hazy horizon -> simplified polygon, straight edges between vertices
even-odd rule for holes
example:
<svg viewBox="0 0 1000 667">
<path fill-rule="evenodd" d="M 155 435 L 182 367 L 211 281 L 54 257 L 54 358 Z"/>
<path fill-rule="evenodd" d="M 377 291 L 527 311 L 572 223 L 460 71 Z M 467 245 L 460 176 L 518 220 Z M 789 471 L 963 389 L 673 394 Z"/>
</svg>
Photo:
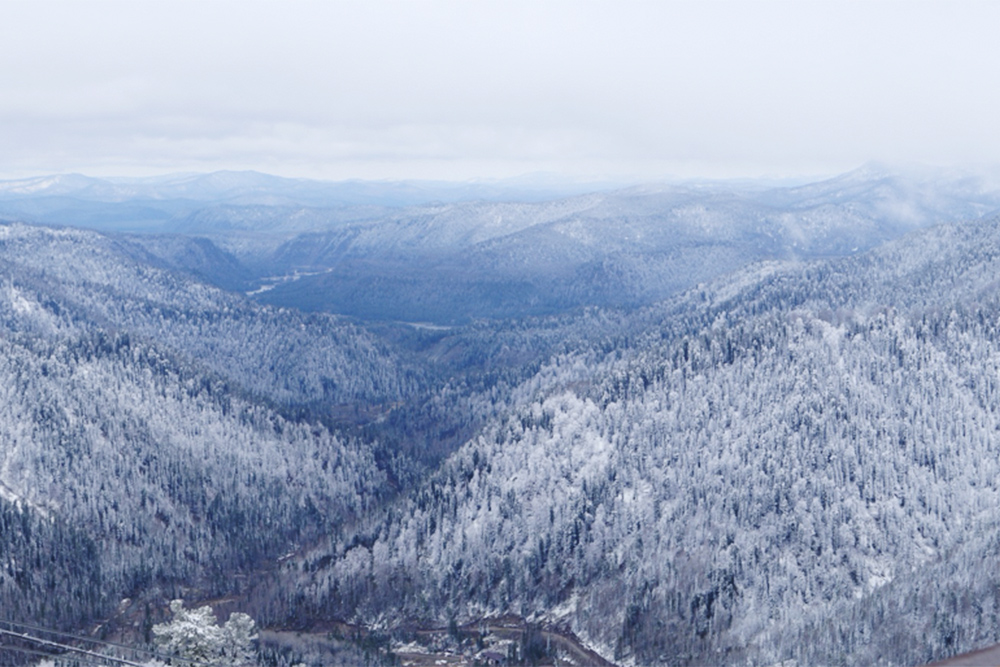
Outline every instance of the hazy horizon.
<svg viewBox="0 0 1000 667">
<path fill-rule="evenodd" d="M 758 185 L 764 187 L 790 187 L 829 180 L 870 171 L 878 171 L 906 176 L 941 174 L 984 176 L 1000 175 L 1000 160 L 992 164 L 967 164 L 939 165 L 924 163 L 894 163 L 870 160 L 839 171 L 756 176 L 734 175 L 717 176 L 694 174 L 684 176 L 671 174 L 647 177 L 638 176 L 598 177 L 551 171 L 526 172 L 507 176 L 473 176 L 448 178 L 410 177 L 345 177 L 341 178 L 293 175 L 279 171 L 268 171 L 252 168 L 230 168 L 191 170 L 165 168 L 147 173 L 135 174 L 95 171 L 64 171 L 32 172 L 14 176 L 0 175 L 0 183 L 10 184 L 62 177 L 79 177 L 121 184 L 132 182 L 151 183 L 157 181 L 169 182 L 221 174 L 250 174 L 292 181 L 307 181 L 330 184 L 416 184 L 450 186 L 514 186 L 542 190 L 548 187 L 571 187 L 622 188 L 650 185 L 689 185 L 719 183 Z"/>
</svg>

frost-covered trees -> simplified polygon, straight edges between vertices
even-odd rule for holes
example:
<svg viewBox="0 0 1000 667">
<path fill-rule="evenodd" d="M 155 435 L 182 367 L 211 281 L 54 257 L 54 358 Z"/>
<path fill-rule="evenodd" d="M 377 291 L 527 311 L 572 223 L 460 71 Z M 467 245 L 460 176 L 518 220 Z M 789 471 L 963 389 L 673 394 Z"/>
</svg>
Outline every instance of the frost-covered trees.
<svg viewBox="0 0 1000 667">
<path fill-rule="evenodd" d="M 915 664 L 998 639 L 993 610 L 1000 578 L 992 566 L 977 569 L 972 560 L 995 563 L 996 544 L 968 536 L 994 534 L 1000 490 L 1000 297 L 983 276 L 1000 275 L 1000 225 L 992 222 L 974 231 L 943 229 L 850 261 L 759 271 L 661 306 L 659 325 L 594 359 L 593 349 L 556 357 L 514 392 L 526 399 L 495 419 L 400 505 L 315 554 L 301 566 L 320 591 L 319 612 L 382 619 L 388 607 L 401 616 L 443 623 L 451 613 L 464 620 L 491 613 L 550 614 L 552 610 L 609 655 L 641 664 L 831 663 L 842 657 L 855 664 Z M 899 642 L 908 625 L 923 628 L 924 646 Z M 653 311 L 635 317 L 653 323 Z"/>
<path fill-rule="evenodd" d="M 414 342 L 453 376 L 350 436 L 304 418 L 336 397 L 407 400 L 422 374 L 397 377 L 383 347 L 327 319 L 264 310 L 141 264 L 105 262 L 115 253 L 83 233 L 0 228 L 10 260 L 0 294 L 0 606 L 68 625 L 96 616 L 130 592 L 208 581 L 214 595 L 243 585 L 229 574 L 270 565 L 305 542 L 319 547 L 284 560 L 285 580 L 253 587 L 253 614 L 263 622 L 296 614 L 388 624 L 410 620 L 443 623 L 508 612 L 563 622 L 610 657 L 641 664 L 829 663 L 846 655 L 853 664 L 914 664 L 997 638 L 1000 580 L 995 535 L 1000 483 L 1000 303 L 992 276 L 1000 275 L 1000 223 L 940 229 L 850 260 L 801 265 L 766 264 L 636 313 L 591 311 L 558 319 L 477 325 Z M 177 608 L 187 616 L 190 651 L 208 642 L 236 660 L 254 629 L 237 618 L 227 636 L 211 616 Z M 927 650 L 900 642 L 908 627 L 919 628 Z M 298 368 L 342 364 L 344 368 L 298 375 Z M 62 261 L 74 247 L 85 255 L 80 264 Z M 400 447 L 377 441 L 391 431 Z M 41 237 L 38 257 L 26 252 Z"/>
<path fill-rule="evenodd" d="M 198 578 L 209 582 L 208 594 L 230 592 L 238 584 L 231 575 L 286 553 L 291 545 L 333 530 L 379 501 L 385 478 L 369 443 L 339 435 L 326 426 L 278 413 L 266 396 L 281 398 L 275 388 L 210 372 L 198 357 L 238 355 L 249 326 L 258 341 L 284 340 L 282 327 L 291 324 L 298 336 L 296 346 L 308 347 L 310 336 L 328 336 L 330 344 L 350 348 L 353 342 L 376 367 L 385 362 L 356 332 L 325 319 L 310 331 L 297 316 L 288 321 L 222 292 L 128 258 L 111 239 L 89 232 L 0 225 L 0 527 L 11 526 L 0 533 L 0 607 L 23 613 L 22 620 L 70 623 L 107 615 L 114 600 L 137 596 L 147 587 Z M 306 362 L 322 373 L 323 363 L 337 366 L 336 373 L 365 373 L 341 358 Z M 278 373 L 295 386 L 322 386 L 317 377 L 295 379 L 295 360 Z M 184 346 L 202 333 L 214 341 L 205 348 Z M 329 400 L 358 394 L 341 386 L 330 389 Z M 259 348 L 245 366 L 267 364 Z M 376 401 L 400 394 L 375 389 Z M 325 400 L 322 390 L 301 400 Z M 191 321 L 201 322 L 215 332 L 209 335 Z"/>
<path fill-rule="evenodd" d="M 173 618 L 170 622 L 155 625 L 151 628 L 156 646 L 165 654 L 220 667 L 239 667 L 252 664 L 256 661 L 256 652 L 253 644 L 257 637 L 255 623 L 247 614 L 235 612 L 224 625 L 219 626 L 214 611 L 208 605 L 189 610 L 184 608 L 183 600 L 177 599 L 169 603 Z"/>
<path fill-rule="evenodd" d="M 245 391 L 284 405 L 363 405 L 397 402 L 415 391 L 422 374 L 401 359 L 396 351 L 363 329 L 334 316 L 259 306 L 247 300 L 148 263 L 151 258 L 126 240 L 84 230 L 54 229 L 18 224 L 0 225 L 0 321 L 6 321 L 15 331 L 47 337 L 89 333 L 110 328 L 159 345 L 177 357 L 210 370 Z"/>
</svg>

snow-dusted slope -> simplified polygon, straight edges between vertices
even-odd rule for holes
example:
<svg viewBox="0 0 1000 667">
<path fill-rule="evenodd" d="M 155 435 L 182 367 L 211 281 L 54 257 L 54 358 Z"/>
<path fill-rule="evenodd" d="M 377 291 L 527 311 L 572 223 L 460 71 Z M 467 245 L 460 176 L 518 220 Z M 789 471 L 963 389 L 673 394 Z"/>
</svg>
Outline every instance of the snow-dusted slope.
<svg viewBox="0 0 1000 667">
<path fill-rule="evenodd" d="M 295 616 L 392 626 L 417 621 L 439 624 L 508 612 L 563 624 L 607 656 L 632 664 L 916 663 L 997 639 L 997 540 L 1000 344 L 1000 222 L 979 217 L 995 202 L 989 185 L 960 179 L 939 183 L 870 169 L 821 184 L 779 190 L 708 185 L 647 187 L 535 204 L 473 203 L 422 206 L 385 217 L 341 219 L 323 232 L 286 239 L 280 225 L 208 240 L 157 236 L 139 238 L 16 223 L 0 228 L 0 597 L 27 617 L 74 622 L 108 609 L 114 597 L 192 585 L 205 592 L 236 589 L 232 575 L 308 544 L 273 588 L 263 581 L 252 598 L 271 620 Z M 249 271 L 269 264 L 296 277 L 261 294 L 281 305 L 265 306 L 192 277 L 223 264 Z M 479 313 L 517 318 L 456 328 L 384 325 L 365 329 L 330 314 L 302 314 L 287 303 L 413 319 L 459 320 Z M 353 408 L 363 441 L 300 417 L 321 414 L 329 424 Z M 975 218 L 883 242 L 948 217 Z M 549 320 L 524 314 L 571 310 Z"/>
<path fill-rule="evenodd" d="M 334 540 L 297 565 L 320 592 L 316 613 L 373 621 L 392 609 L 397 617 L 439 622 L 512 612 L 565 623 L 610 657 L 637 664 L 773 664 L 792 659 L 801 664 L 916 664 L 998 639 L 994 615 L 999 607 L 995 530 L 1000 504 L 1000 403 L 997 392 L 1000 369 L 1000 221 L 932 229 L 850 259 L 755 269 L 636 314 L 625 338 L 555 358 L 519 391 L 525 400 L 462 448 L 404 502 L 353 535 Z M 302 581 L 299 569 L 290 569 L 290 581 Z"/>
<path fill-rule="evenodd" d="M 221 375 L 245 390 L 281 403 L 312 403 L 395 402 L 414 389 L 414 372 L 363 329 L 326 315 L 309 315 L 259 306 L 245 299 L 167 269 L 159 259 L 148 252 L 157 237 L 148 237 L 139 242 L 85 230 L 12 224 L 0 225 L 0 278 L 12 293 L 32 295 L 37 305 L 22 307 L 16 328 L 43 334 L 64 327 L 75 334 L 100 328 L 126 332 L 167 348 L 177 355 Z M 198 242 L 178 239 L 174 243 L 200 249 Z"/>
<path fill-rule="evenodd" d="M 76 624 L 108 614 L 121 598 L 154 594 L 158 587 L 183 584 L 207 594 L 234 591 L 234 576 L 282 554 L 294 543 L 334 529 L 365 511 L 386 489 L 386 476 L 375 463 L 372 445 L 344 438 L 319 425 L 288 420 L 238 389 L 237 380 L 280 399 L 282 390 L 255 371 L 231 367 L 216 373 L 208 372 L 214 345 L 223 364 L 261 354 L 261 347 L 244 343 L 226 322 L 227 306 L 221 292 L 125 259 L 95 233 L 20 227 L 0 227 L 0 394 L 0 534 L 0 605 L 6 615 L 49 625 Z M 293 395 L 308 394 L 308 389 L 296 386 Z M 201 350 L 192 341 L 204 333 Z M 261 335 L 281 335 L 274 327 Z M 290 367 L 285 382 L 296 380 Z M 183 341 L 191 350 L 172 347 Z"/>
</svg>

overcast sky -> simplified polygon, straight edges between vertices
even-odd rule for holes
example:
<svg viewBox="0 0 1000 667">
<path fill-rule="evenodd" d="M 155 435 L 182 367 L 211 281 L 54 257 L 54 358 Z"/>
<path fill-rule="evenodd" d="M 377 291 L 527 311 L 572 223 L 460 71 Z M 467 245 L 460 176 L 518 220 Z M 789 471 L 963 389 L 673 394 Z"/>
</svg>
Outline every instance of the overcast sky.
<svg viewBox="0 0 1000 667">
<path fill-rule="evenodd" d="M 269 2 L 37 2 L 0 3 L 0 178 L 75 171 L 96 175 L 145 175 L 181 171 L 244 169 L 318 178 L 412 178 L 483 179 L 549 171 L 576 177 L 649 180 L 671 177 L 789 176 L 839 173 L 870 160 L 944 165 L 1000 163 L 1000 3 L 841 1 L 677 2 L 579 1 Z"/>
</svg>

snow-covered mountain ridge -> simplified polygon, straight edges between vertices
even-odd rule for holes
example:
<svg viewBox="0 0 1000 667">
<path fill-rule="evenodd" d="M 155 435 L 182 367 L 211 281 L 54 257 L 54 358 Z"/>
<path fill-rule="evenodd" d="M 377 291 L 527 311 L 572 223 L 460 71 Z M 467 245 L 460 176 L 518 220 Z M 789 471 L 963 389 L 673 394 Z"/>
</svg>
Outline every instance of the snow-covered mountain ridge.
<svg viewBox="0 0 1000 667">
<path fill-rule="evenodd" d="M 1000 275 L 1000 222 L 931 229 L 853 258 L 790 266 L 742 278 L 735 290 L 725 280 L 637 314 L 632 342 L 557 356 L 541 372 L 546 378 L 526 401 L 492 422 L 396 508 L 289 567 L 288 579 L 320 590 L 314 612 L 363 620 L 393 614 L 430 622 L 512 612 L 545 618 L 548 610 L 571 608 L 561 620 L 612 658 L 636 664 L 772 664 L 791 659 L 800 664 L 914 664 L 1000 639 L 996 541 L 999 439 L 1000 305 L 994 276 Z"/>
<path fill-rule="evenodd" d="M 611 660 L 625 664 L 914 664 L 997 640 L 997 447 L 1000 363 L 1000 221 L 986 216 L 992 191 L 963 181 L 933 190 L 873 170 L 801 188 L 723 190 L 717 185 L 658 186 L 537 203 L 486 202 L 421 206 L 299 237 L 272 230 L 212 235 L 127 235 L 16 222 L 0 228 L 0 606 L 69 626 L 114 614 L 118 599 L 132 600 L 126 619 L 150 619 L 182 590 L 223 595 L 266 625 L 352 623 L 390 633 L 512 615 L 576 634 Z M 294 292 L 274 287 L 270 306 L 242 293 L 278 257 L 303 277 L 287 283 L 325 298 L 337 292 L 375 310 L 372 322 L 292 308 Z M 512 316 L 439 326 L 388 322 L 378 289 L 420 314 L 473 306 Z M 926 228 L 943 215 L 966 220 Z"/>
</svg>

